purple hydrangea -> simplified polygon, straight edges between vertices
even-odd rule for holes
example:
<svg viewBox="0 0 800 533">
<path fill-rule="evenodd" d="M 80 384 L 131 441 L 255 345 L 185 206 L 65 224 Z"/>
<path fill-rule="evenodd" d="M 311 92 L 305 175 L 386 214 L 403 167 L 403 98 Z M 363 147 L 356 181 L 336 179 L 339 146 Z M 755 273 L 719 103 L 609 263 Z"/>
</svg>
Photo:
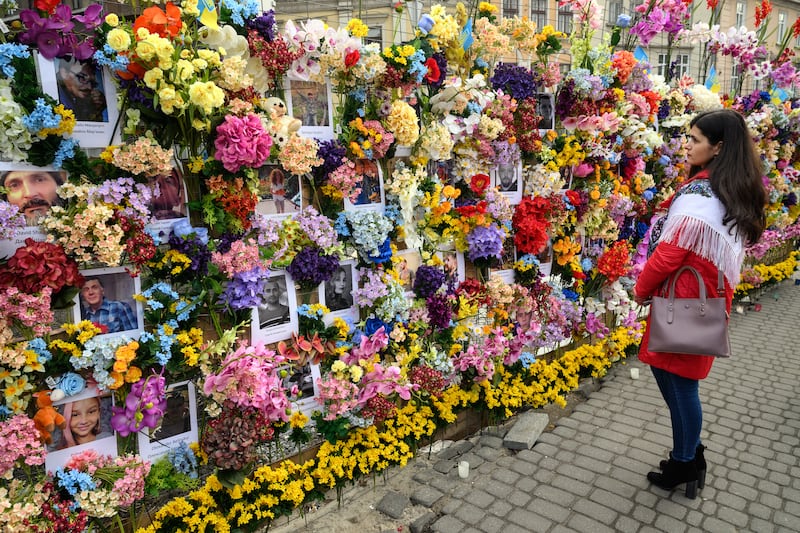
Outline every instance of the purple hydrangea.
<svg viewBox="0 0 800 533">
<path fill-rule="evenodd" d="M 493 88 L 497 89 L 501 89 L 507 94 L 519 101 L 535 96 L 537 92 L 537 86 L 533 74 L 530 69 L 520 66 L 508 63 L 500 63 L 495 69 L 494 75 L 490 78 Z"/>
<path fill-rule="evenodd" d="M 256 267 L 251 270 L 235 274 L 233 278 L 226 283 L 224 291 L 220 295 L 218 301 L 221 304 L 233 310 L 241 310 L 259 306 L 264 304 L 264 296 L 266 287 L 266 283 L 269 277 L 269 271 L 261 267 Z"/>
<path fill-rule="evenodd" d="M 480 261 L 486 261 L 490 262 L 496 259 L 500 259 L 503 251 L 503 242 L 505 238 L 505 231 L 495 224 L 489 226 L 479 226 L 475 228 L 468 234 L 466 239 L 468 244 L 468 259 L 474 263 Z"/>
<path fill-rule="evenodd" d="M 321 283 L 330 280 L 339 266 L 339 257 L 336 255 L 326 255 L 318 247 L 305 247 L 296 255 L 288 267 L 287 271 L 303 290 L 308 290 L 317 286 Z"/>
<path fill-rule="evenodd" d="M 413 289 L 417 297 L 426 299 L 435 294 L 446 281 L 446 276 L 443 270 L 436 267 L 425 265 L 421 265 L 417 270 L 413 286 Z"/>
</svg>

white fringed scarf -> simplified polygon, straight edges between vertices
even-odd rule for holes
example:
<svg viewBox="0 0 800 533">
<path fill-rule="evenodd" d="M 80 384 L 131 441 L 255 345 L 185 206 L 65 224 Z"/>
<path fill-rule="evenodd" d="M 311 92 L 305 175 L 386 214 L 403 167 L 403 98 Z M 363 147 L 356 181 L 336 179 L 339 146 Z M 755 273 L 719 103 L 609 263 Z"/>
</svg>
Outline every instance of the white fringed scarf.
<svg viewBox="0 0 800 533">
<path fill-rule="evenodd" d="M 675 197 L 671 204 L 659 238 L 659 242 L 667 242 L 693 252 L 714 264 L 724 274 L 731 286 L 735 287 L 739 283 L 741 266 L 745 255 L 742 240 L 732 228 L 732 224 L 723 225 L 722 221 L 725 214 L 725 208 L 721 201 L 711 191 L 710 183 L 705 179 L 696 181 Z"/>
</svg>

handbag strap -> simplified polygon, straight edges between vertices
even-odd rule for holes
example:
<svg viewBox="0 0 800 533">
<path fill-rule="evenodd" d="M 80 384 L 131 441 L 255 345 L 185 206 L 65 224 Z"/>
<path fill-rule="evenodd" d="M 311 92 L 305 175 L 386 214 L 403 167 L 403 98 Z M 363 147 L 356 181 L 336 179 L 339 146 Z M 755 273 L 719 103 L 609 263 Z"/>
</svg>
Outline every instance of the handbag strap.
<svg viewBox="0 0 800 533">
<path fill-rule="evenodd" d="M 674 287 L 680 274 L 684 271 L 689 271 L 694 274 L 698 281 L 701 300 L 705 300 L 706 296 L 704 283 L 700 274 L 692 266 L 685 265 L 672 275 L 672 279 L 671 283 L 668 277 L 664 284 L 664 291 L 667 297 L 674 300 Z M 718 274 L 717 293 L 719 297 L 725 297 L 724 277 L 721 270 L 717 269 Z"/>
</svg>

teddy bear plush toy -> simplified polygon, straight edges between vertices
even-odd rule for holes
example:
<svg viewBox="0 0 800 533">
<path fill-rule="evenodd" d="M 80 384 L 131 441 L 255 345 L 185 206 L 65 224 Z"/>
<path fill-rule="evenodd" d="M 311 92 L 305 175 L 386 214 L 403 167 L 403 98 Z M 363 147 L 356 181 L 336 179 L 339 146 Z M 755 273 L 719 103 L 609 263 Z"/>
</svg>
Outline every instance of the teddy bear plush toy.
<svg viewBox="0 0 800 533">
<path fill-rule="evenodd" d="M 42 391 L 34 394 L 38 409 L 33 419 L 36 427 L 39 430 L 42 441 L 46 444 L 52 444 L 52 433 L 56 428 L 63 429 L 66 427 L 66 420 L 52 405 L 52 400 L 49 391 Z"/>
<path fill-rule="evenodd" d="M 282 146 L 287 142 L 289 138 L 299 130 L 302 124 L 300 120 L 286 114 L 287 108 L 284 102 L 280 98 L 274 97 L 269 97 L 263 102 L 263 107 L 269 112 L 272 124 L 270 133 L 273 139 L 278 146 Z"/>
</svg>

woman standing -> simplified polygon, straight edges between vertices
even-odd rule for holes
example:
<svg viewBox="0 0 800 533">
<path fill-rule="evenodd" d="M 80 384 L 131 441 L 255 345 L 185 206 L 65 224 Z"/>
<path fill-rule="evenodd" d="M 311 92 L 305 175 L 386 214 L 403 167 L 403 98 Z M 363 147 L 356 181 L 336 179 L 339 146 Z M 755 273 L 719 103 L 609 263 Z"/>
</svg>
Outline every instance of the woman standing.
<svg viewBox="0 0 800 533">
<path fill-rule="evenodd" d="M 643 304 L 654 295 L 663 295 L 662 285 L 683 265 L 693 266 L 703 278 L 707 295 L 717 293 L 718 272 L 723 273 L 727 308 L 729 313 L 734 289 L 738 283 L 745 245 L 757 242 L 765 227 L 764 206 L 768 198 L 762 183 L 762 165 L 743 117 L 733 110 L 723 109 L 700 114 L 692 120 L 687 147 L 689 178 L 671 198 L 661 206 L 668 208 L 666 216 L 656 222 L 651 233 L 650 256 L 634 288 L 636 302 Z M 673 446 L 668 459 L 661 462 L 662 472 L 650 472 L 647 476 L 652 483 L 666 490 L 671 490 L 686 482 L 686 496 L 693 499 L 704 484 L 706 467 L 700 436 L 702 425 L 702 408 L 699 397 L 699 381 L 707 376 L 714 360 L 712 356 L 652 352 L 648 350 L 649 321 L 639 354 L 640 360 L 650 365 L 662 395 L 670 411 L 673 435 Z M 696 298 L 700 295 L 696 279 L 691 272 L 683 272 L 674 286 L 677 298 Z"/>
</svg>

